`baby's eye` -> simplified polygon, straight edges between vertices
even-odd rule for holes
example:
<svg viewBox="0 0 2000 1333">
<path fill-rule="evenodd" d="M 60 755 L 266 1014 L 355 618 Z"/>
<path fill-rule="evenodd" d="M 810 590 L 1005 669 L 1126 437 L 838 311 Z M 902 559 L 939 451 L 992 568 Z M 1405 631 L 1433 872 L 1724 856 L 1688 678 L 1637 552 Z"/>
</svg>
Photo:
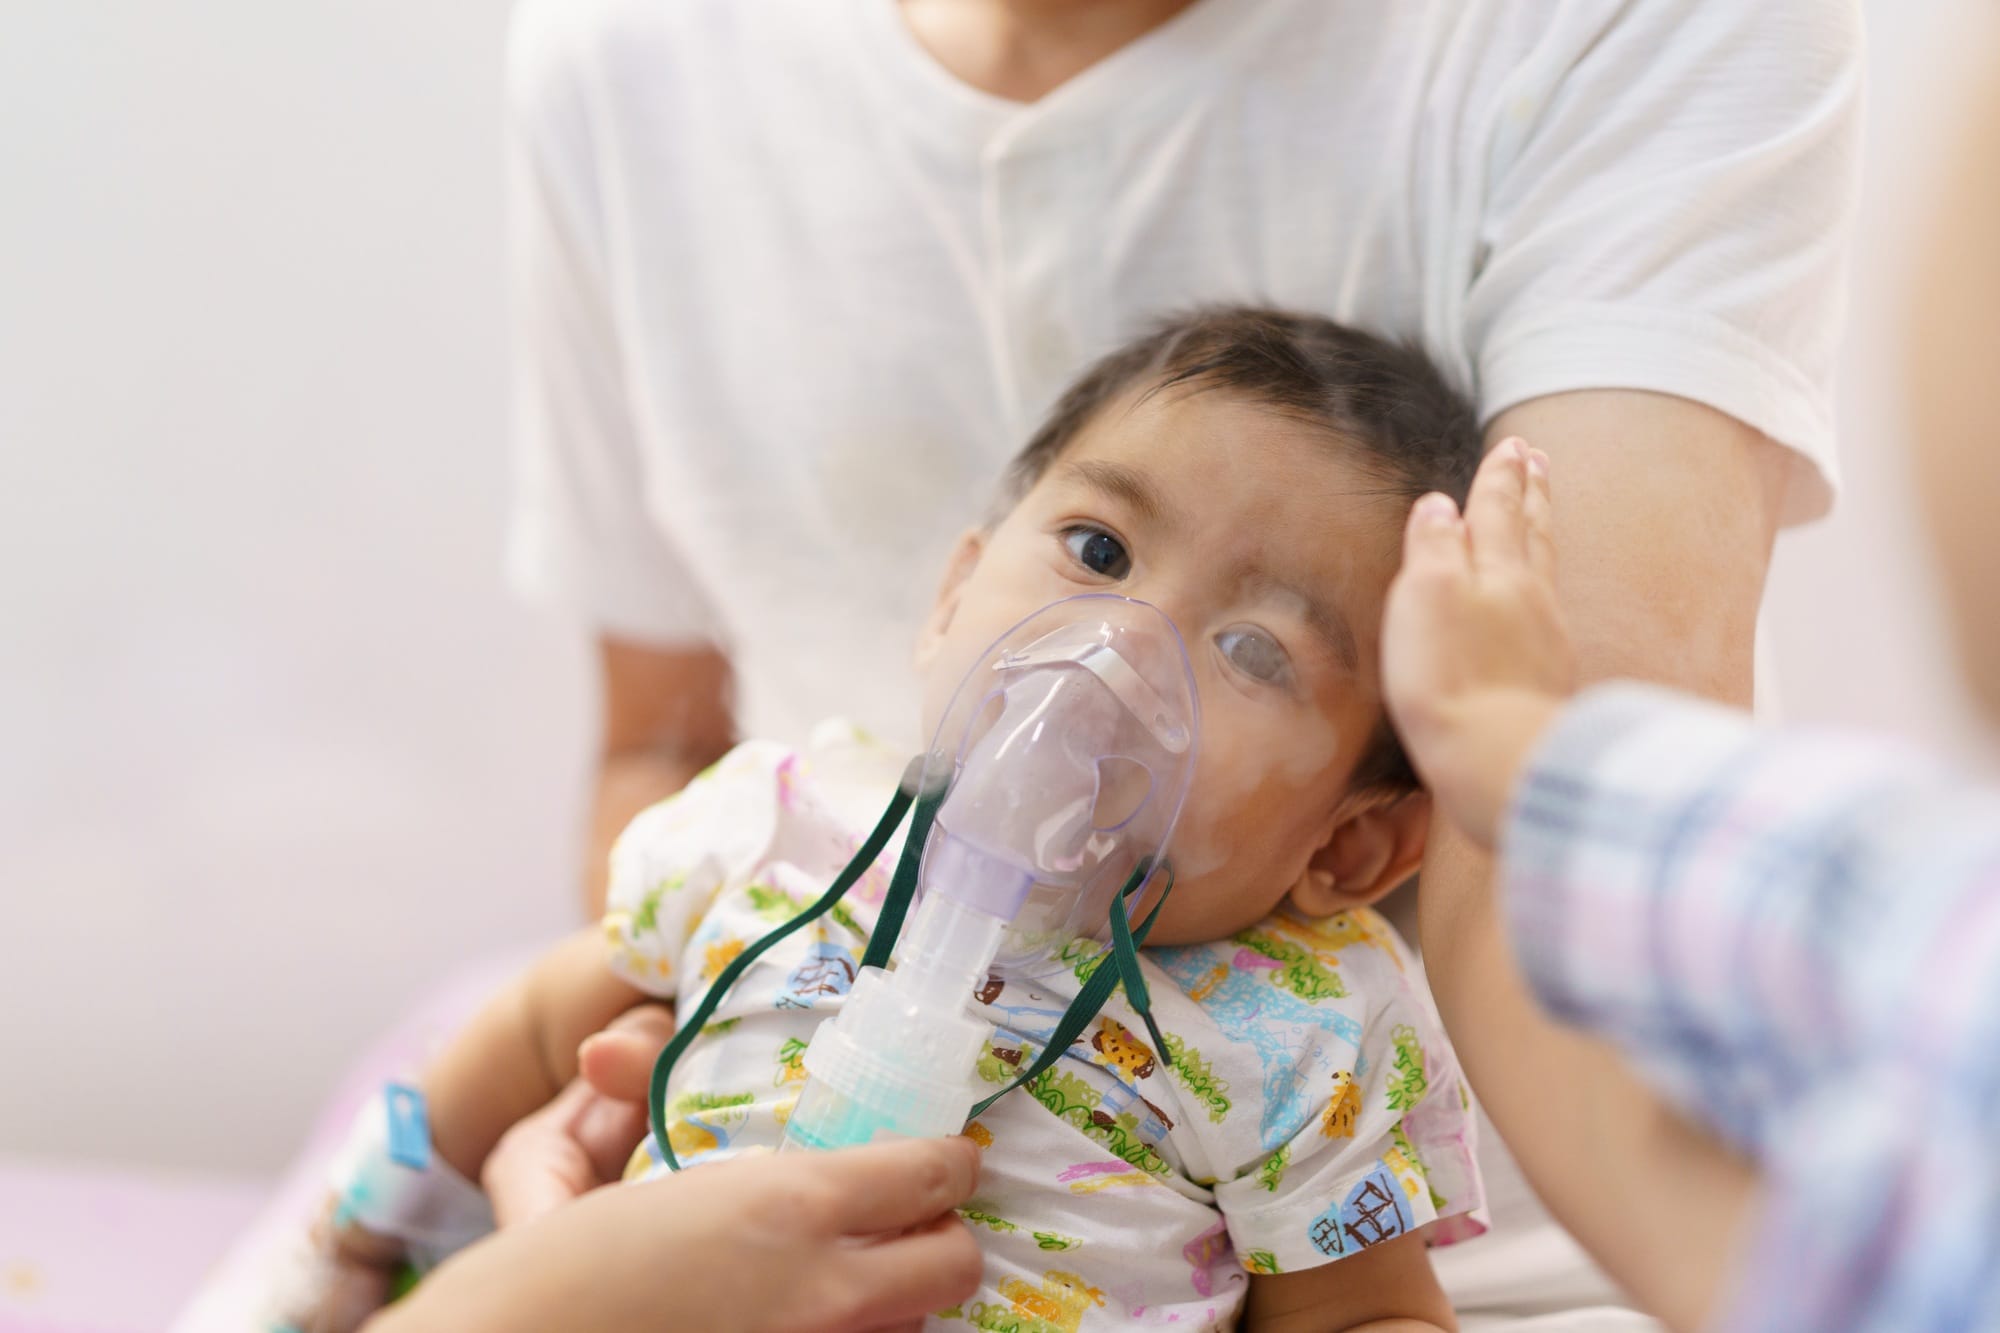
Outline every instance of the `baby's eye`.
<svg viewBox="0 0 2000 1333">
<path fill-rule="evenodd" d="M 1283 649 L 1267 633 L 1249 628 L 1231 628 L 1218 635 L 1217 644 L 1235 667 L 1255 680 L 1273 684 L 1283 683 L 1289 677 L 1289 660 Z"/>
<path fill-rule="evenodd" d="M 1079 526 L 1066 530 L 1063 535 L 1064 544 L 1077 562 L 1095 574 L 1112 579 L 1124 578 L 1130 571 L 1130 558 L 1120 540 L 1100 528 Z"/>
</svg>

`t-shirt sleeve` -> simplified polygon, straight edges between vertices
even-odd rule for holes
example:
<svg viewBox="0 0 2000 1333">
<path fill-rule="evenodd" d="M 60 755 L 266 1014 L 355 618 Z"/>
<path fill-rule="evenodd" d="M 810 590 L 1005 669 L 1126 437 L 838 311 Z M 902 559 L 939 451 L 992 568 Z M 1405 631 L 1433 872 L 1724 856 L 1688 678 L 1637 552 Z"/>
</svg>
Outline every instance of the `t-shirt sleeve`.
<svg viewBox="0 0 2000 1333">
<path fill-rule="evenodd" d="M 720 643 L 721 627 L 694 571 L 648 510 L 648 479 L 633 407 L 595 158 L 589 97 L 588 5 L 575 14 L 548 2 L 524 5 L 512 27 L 509 58 L 509 206 L 513 339 L 515 486 L 508 554 L 510 580 L 529 597 L 561 607 L 620 637 L 665 645 Z"/>
<path fill-rule="evenodd" d="M 682 957 L 696 929 L 727 882 L 760 863 L 776 839 L 791 751 L 770 742 L 749 742 L 737 748 L 678 793 L 638 814 L 613 845 L 603 927 L 614 973 L 656 998 L 674 998 L 681 982 Z"/>
<path fill-rule="evenodd" d="M 1482 139 L 1482 226 L 1465 311 L 1465 332 L 1486 421 L 1533 397 L 1586 389 L 1644 389 L 1705 403 L 1789 447 L 1801 459 L 1786 519 L 1801 522 L 1828 509 L 1837 481 L 1831 403 L 1857 174 L 1862 76 L 1860 18 L 1852 0 L 1668 0 L 1664 3 L 1599 7 L 1602 17 L 1556 24 L 1497 92 Z"/>
<path fill-rule="evenodd" d="M 1300 1131 L 1214 1190 L 1240 1261 L 1252 1273 L 1287 1273 L 1323 1265 L 1429 1226 L 1430 1240 L 1446 1244 L 1484 1231 L 1484 1199 L 1475 1161 L 1473 1114 L 1454 1055 L 1423 1001 L 1399 980 L 1392 1001 L 1375 1009 L 1364 1030 L 1360 1056 L 1329 1080 Z M 1329 1032 L 1326 1041 L 1331 1049 L 1339 1039 Z"/>
</svg>

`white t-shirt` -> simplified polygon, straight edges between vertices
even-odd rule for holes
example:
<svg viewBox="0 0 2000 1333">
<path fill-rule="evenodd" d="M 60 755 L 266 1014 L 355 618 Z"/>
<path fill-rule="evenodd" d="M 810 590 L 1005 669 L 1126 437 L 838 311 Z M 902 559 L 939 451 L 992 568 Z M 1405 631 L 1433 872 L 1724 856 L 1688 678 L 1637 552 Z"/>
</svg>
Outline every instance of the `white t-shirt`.
<svg viewBox="0 0 2000 1333">
<path fill-rule="evenodd" d="M 743 730 L 798 742 L 814 718 L 842 712 L 907 745 L 915 712 L 907 652 L 953 536 L 985 514 L 997 475 L 1066 382 L 1161 311 L 1213 299 L 1276 302 L 1421 342 L 1491 417 L 1534 396 L 1588 388 L 1650 389 L 1708 403 L 1797 451 L 1792 521 L 1824 511 L 1836 479 L 1829 412 L 1860 92 L 1859 20 L 1851 0 L 1204 0 L 1029 106 L 987 96 L 953 79 L 914 42 L 892 0 L 527 0 L 512 48 L 521 481 L 512 563 L 521 583 L 615 635 L 663 644 L 721 643 L 737 666 Z"/>
</svg>

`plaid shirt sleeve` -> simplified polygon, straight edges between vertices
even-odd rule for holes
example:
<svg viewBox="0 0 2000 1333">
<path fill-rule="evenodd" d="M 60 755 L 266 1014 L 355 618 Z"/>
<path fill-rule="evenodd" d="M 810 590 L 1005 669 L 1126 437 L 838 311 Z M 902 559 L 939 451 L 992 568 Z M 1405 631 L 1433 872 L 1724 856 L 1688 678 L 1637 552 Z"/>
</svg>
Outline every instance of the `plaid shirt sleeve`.
<svg viewBox="0 0 2000 1333">
<path fill-rule="evenodd" d="M 1589 692 L 1568 709 L 1531 763 L 1504 832 L 1504 898 L 1517 953 L 1543 1002 L 1567 1021 L 1611 1038 L 1675 1101 L 1761 1162 L 1769 1198 L 1729 1328 L 1839 1330 L 2000 1328 L 2000 794 L 1975 790 L 1901 748 L 1822 731 L 1760 732 L 1741 714 L 1642 686 L 1614 685 Z"/>
</svg>

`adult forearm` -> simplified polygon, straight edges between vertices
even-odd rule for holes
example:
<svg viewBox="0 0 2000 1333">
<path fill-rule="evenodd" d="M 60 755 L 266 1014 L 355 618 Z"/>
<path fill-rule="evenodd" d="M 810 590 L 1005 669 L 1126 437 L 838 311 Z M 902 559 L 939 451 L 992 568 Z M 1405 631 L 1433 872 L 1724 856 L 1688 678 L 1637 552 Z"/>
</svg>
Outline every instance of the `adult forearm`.
<svg viewBox="0 0 2000 1333">
<path fill-rule="evenodd" d="M 1517 963 L 1495 893 L 1493 866 L 1466 838 L 1439 821 L 1424 868 L 1420 913 L 1427 967 L 1445 1022 L 1476 1090 L 1531 1181 L 1551 1209 L 1641 1302 L 1679 1328 L 1697 1326 L 1713 1304 L 1755 1187 L 1750 1169 L 1654 1094 L 1612 1048 L 1553 1021 L 1537 1004 Z M 1495 431 L 1520 434 L 1550 455 L 1558 593 L 1582 682 L 1638 676 L 1741 705 L 1751 698 L 1755 622 L 1789 465 L 1781 451 L 1739 423 L 1692 403 L 1645 394 L 1603 393 L 1542 400 L 1507 413 Z"/>
<path fill-rule="evenodd" d="M 1755 1181 L 1748 1166 L 1674 1111 L 1636 1077 L 1614 1049 L 1551 1020 L 1535 1002 L 1511 952 L 1491 893 L 1433 894 L 1432 887 L 1467 881 L 1483 886 L 1492 872 L 1489 860 L 1457 835 L 1442 830 L 1432 841 L 1420 906 L 1429 973 L 1441 1014 L 1484 1105 L 1548 1208 L 1640 1303 L 1678 1329 L 1697 1328 L 1712 1307 L 1749 1209 Z"/>
<path fill-rule="evenodd" d="M 602 914 L 609 885 L 610 852 L 619 835 L 637 814 L 681 790 L 685 785 L 726 751 L 725 746 L 700 750 L 650 750 L 609 754 L 602 760 L 595 789 L 583 878 L 583 908 L 591 920 Z"/>
<path fill-rule="evenodd" d="M 599 638 L 601 701 L 601 753 L 581 884 L 586 918 L 595 920 L 602 912 L 608 888 L 610 847 L 637 813 L 678 791 L 731 747 L 735 738 L 728 660 L 717 649 L 700 645 L 665 647 L 632 642 L 606 635 Z"/>
</svg>

